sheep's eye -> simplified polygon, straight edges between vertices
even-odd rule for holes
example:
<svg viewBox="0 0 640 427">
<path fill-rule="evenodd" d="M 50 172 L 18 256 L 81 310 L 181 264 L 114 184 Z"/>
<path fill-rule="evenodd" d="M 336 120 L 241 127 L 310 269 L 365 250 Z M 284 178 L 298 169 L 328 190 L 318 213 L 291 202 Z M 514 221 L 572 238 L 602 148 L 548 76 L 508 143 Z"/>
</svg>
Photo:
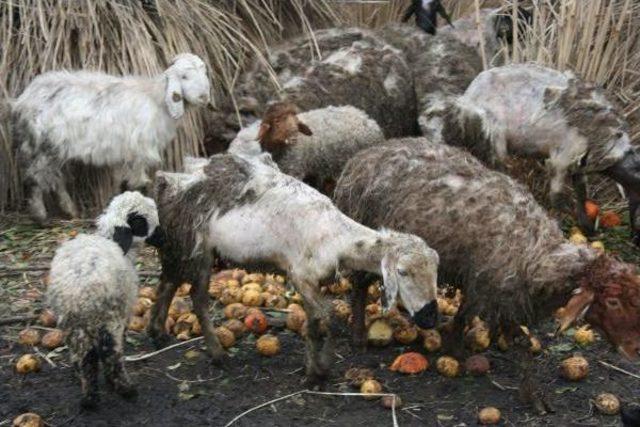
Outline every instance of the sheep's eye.
<svg viewBox="0 0 640 427">
<path fill-rule="evenodd" d="M 400 276 L 407 276 L 408 274 L 408 272 L 406 270 L 399 268 L 398 267 L 397 271 Z"/>
<path fill-rule="evenodd" d="M 613 309 L 619 309 L 621 306 L 620 300 L 616 298 L 610 298 L 605 301 L 608 308 Z"/>
</svg>

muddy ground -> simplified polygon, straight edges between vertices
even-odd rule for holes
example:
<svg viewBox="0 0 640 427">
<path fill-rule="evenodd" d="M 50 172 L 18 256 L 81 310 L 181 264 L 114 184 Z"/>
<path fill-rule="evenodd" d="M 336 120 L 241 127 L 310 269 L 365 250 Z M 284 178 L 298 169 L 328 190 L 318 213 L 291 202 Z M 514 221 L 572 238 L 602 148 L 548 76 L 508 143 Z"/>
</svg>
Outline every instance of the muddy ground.
<svg viewBox="0 0 640 427">
<path fill-rule="evenodd" d="M 261 356 L 254 351 L 254 337 L 245 337 L 229 351 L 229 357 L 222 369 L 211 365 L 197 343 L 177 348 L 146 360 L 127 364 L 130 374 L 139 385 L 139 398 L 131 403 L 103 390 L 101 408 L 95 412 L 78 412 L 79 384 L 66 360 L 66 350 L 50 352 L 37 349 L 51 360 L 51 364 L 45 361 L 39 373 L 22 376 L 14 373 L 13 364 L 21 354 L 35 350 L 16 344 L 18 332 L 30 322 L 0 327 L 0 426 L 10 425 L 13 418 L 23 412 L 37 412 L 50 426 L 144 426 L 201 425 L 222 426 L 245 411 L 279 397 L 304 390 L 303 369 L 304 342 L 298 335 L 286 330 L 274 330 L 281 340 L 282 352 L 271 359 Z M 625 402 L 640 402 L 640 380 L 600 364 L 604 362 L 640 375 L 640 365 L 625 361 L 600 340 L 588 348 L 577 348 L 570 335 L 557 338 L 550 335 L 554 325 L 550 322 L 533 331 L 543 342 L 544 352 L 536 357 L 536 377 L 546 388 L 556 413 L 540 416 L 520 402 L 516 389 L 519 370 L 513 351 L 501 352 L 492 347 L 485 353 L 492 363 L 490 376 L 478 378 L 464 376 L 454 379 L 442 378 L 433 367 L 439 353 L 427 355 L 432 367 L 420 375 L 406 376 L 390 372 L 387 367 L 397 355 L 408 349 L 421 350 L 419 345 L 374 348 L 363 354 L 351 352 L 346 327 L 336 347 L 336 362 L 326 392 L 353 392 L 343 378 L 344 371 L 353 366 L 371 368 L 387 392 L 398 393 L 404 405 L 396 411 L 400 426 L 450 426 L 475 425 L 478 408 L 489 405 L 501 409 L 504 425 L 602 426 L 621 425 L 618 417 L 599 415 L 590 402 L 600 392 L 613 392 Z M 19 217 L 0 218 L 0 319 L 37 313 L 41 308 L 46 269 L 58 242 L 89 226 L 90 222 L 55 222 L 50 228 L 40 229 Z M 376 400 L 371 401 L 356 397 L 300 394 L 265 406 L 242 417 L 234 426 L 313 426 L 392 425 L 392 413 Z M 589 360 L 591 372 L 585 381 L 568 383 L 557 375 L 559 361 L 578 351 Z M 605 244 L 637 264 L 636 251 L 626 243 L 627 230 L 622 227 L 605 236 Z M 157 258 L 149 249 L 138 266 L 146 285 L 157 285 Z M 126 354 L 154 351 L 145 334 L 129 332 Z M 212 318 L 220 317 L 219 308 L 212 307 Z"/>
</svg>

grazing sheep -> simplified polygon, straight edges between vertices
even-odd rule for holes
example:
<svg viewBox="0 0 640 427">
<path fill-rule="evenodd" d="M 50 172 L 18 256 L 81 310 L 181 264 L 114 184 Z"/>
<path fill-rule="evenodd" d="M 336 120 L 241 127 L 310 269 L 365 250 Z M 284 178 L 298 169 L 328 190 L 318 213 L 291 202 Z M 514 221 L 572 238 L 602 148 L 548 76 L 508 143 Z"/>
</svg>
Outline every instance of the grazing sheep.
<svg viewBox="0 0 640 427">
<path fill-rule="evenodd" d="M 326 194 L 330 194 L 346 162 L 356 153 L 362 149 L 384 141 L 384 136 L 379 126 L 362 111 L 352 106 L 335 107 L 331 106 L 302 113 L 298 115 L 293 107 L 283 108 L 281 103 L 275 105 L 277 114 L 268 109 L 263 119 L 240 132 L 237 139 L 232 142 L 229 148 L 229 152 L 244 152 L 248 154 L 259 153 L 263 150 L 270 153 L 281 171 L 306 183 Z"/>
<path fill-rule="evenodd" d="M 452 27 L 453 25 L 448 14 L 442 5 L 440 0 L 412 0 L 402 19 L 402 23 L 408 21 L 411 16 L 415 14 L 416 25 L 427 33 L 434 35 L 436 34 L 437 22 L 437 16 L 439 15 L 445 19 Z"/>
<path fill-rule="evenodd" d="M 555 206 L 561 206 L 566 199 L 562 193 L 567 176 L 571 176 L 578 200 L 577 207 L 579 224 L 589 232 L 594 227 L 583 209 L 587 194 L 585 176 L 591 173 L 604 173 L 620 183 L 629 195 L 631 222 L 636 242 L 640 242 L 640 218 L 637 213 L 640 206 L 640 157 L 630 143 L 627 124 L 621 113 L 607 97 L 603 90 L 576 77 L 570 72 L 562 72 L 533 64 L 520 64 L 494 68 L 482 73 L 473 81 L 464 94 L 449 111 L 443 138 L 447 143 L 465 146 L 476 156 L 493 165 L 502 164 L 508 155 L 545 159 L 550 173 L 550 197 Z"/>
<path fill-rule="evenodd" d="M 303 298 L 308 317 L 307 352 L 307 375 L 311 382 L 325 378 L 330 368 L 332 327 L 321 329 L 321 321 L 328 321 L 331 310 L 320 295 L 320 283 L 347 271 L 364 271 L 382 275 L 384 280 L 384 309 L 392 307 L 398 294 L 418 325 L 424 327 L 433 327 L 437 321 L 436 284 L 438 257 L 419 237 L 387 230 L 375 231 L 359 224 L 343 215 L 327 197 L 292 177 L 282 173 L 268 161 L 254 157 L 220 153 L 211 157 L 208 164 L 201 173 L 191 175 L 159 172 L 156 176 L 156 198 L 158 202 L 160 222 L 167 235 L 167 241 L 161 250 L 162 274 L 157 301 L 153 308 L 149 333 L 156 343 L 161 346 L 168 338 L 163 327 L 169 306 L 177 287 L 186 281 L 192 284 L 191 293 L 195 312 L 202 326 L 206 344 L 213 359 L 218 361 L 224 354 L 208 317 L 208 285 L 214 253 L 224 260 L 246 266 L 257 263 L 270 265 L 284 272 Z"/>
<path fill-rule="evenodd" d="M 33 217 L 40 222 L 46 221 L 47 213 L 43 198 L 45 192 L 55 191 L 64 212 L 73 217 L 77 216 L 76 207 L 66 188 L 61 168 L 69 161 L 79 161 L 87 165 L 115 167 L 114 176 L 126 187 L 139 188 L 149 183 L 146 170 L 161 164 L 163 150 L 176 135 L 177 120 L 184 114 L 186 104 L 201 105 L 208 104 L 210 99 L 210 86 L 204 62 L 196 55 L 184 53 L 176 56 L 169 67 L 160 75 L 154 77 L 114 76 L 99 72 L 83 71 L 55 71 L 42 74 L 34 79 L 12 105 L 14 120 L 14 141 L 18 149 L 18 157 L 28 191 L 29 208 Z"/>
<path fill-rule="evenodd" d="M 357 221 L 370 227 L 388 227 L 423 237 L 440 254 L 439 276 L 443 282 L 455 284 L 462 288 L 465 297 L 457 316 L 457 326 L 464 325 L 471 316 L 477 315 L 489 322 L 495 332 L 500 327 L 507 332 L 546 317 L 558 307 L 565 306 L 561 319 L 561 329 L 565 329 L 583 313 L 591 325 L 602 330 L 607 339 L 624 355 L 635 359 L 640 351 L 640 281 L 634 273 L 635 268 L 585 245 L 575 245 L 567 242 L 558 226 L 525 188 L 504 174 L 487 169 L 469 153 L 443 144 L 434 144 L 423 138 L 396 140 L 362 151 L 348 162 L 336 187 L 335 198 L 337 207 Z"/>
<path fill-rule="evenodd" d="M 81 405 L 87 408 L 94 408 L 99 401 L 98 388 L 98 369 L 101 361 L 107 384 L 124 397 L 133 397 L 136 393 L 123 364 L 123 338 L 132 307 L 136 299 L 138 288 L 138 278 L 134 264 L 136 246 L 143 241 L 156 246 L 162 244 L 162 233 L 159 227 L 156 205 L 152 199 L 144 197 L 139 192 L 125 192 L 113 198 L 106 210 L 98 219 L 96 234 L 81 234 L 58 247 L 52 262 L 47 297 L 48 303 L 59 318 L 59 325 L 67 334 L 66 342 L 70 350 L 71 360 L 80 377 L 83 395 Z"/>
<path fill-rule="evenodd" d="M 417 134 L 415 95 L 412 84 L 412 75 L 404 54 L 368 30 L 353 28 L 333 28 L 314 32 L 313 40 L 307 37 L 296 38 L 277 48 L 271 50 L 268 60 L 276 75 L 280 89 L 275 86 L 269 73 L 262 63 L 258 61 L 241 77 L 236 96 L 242 100 L 240 110 L 250 118 L 261 117 L 263 113 L 262 106 L 268 105 L 270 101 L 285 100 L 293 102 L 303 111 L 330 106 L 351 105 L 364 111 L 380 125 L 386 137 L 413 135 Z M 322 57 L 317 56 L 316 45 Z"/>
</svg>

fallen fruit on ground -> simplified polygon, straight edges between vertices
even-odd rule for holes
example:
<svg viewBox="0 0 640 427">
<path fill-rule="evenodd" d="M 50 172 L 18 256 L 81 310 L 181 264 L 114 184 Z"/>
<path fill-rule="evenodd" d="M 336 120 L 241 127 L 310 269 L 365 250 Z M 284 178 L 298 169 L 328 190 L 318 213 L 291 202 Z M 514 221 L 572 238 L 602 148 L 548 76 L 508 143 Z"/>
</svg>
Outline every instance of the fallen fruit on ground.
<svg viewBox="0 0 640 427">
<path fill-rule="evenodd" d="M 467 345 L 472 351 L 476 352 L 480 352 L 485 350 L 489 347 L 490 343 L 490 336 L 489 329 L 483 324 L 479 324 L 469 330 L 465 336 L 465 341 Z"/>
<path fill-rule="evenodd" d="M 256 334 L 262 334 L 267 330 L 268 324 L 266 316 L 260 311 L 256 311 L 246 315 L 244 322 L 246 329 Z"/>
<path fill-rule="evenodd" d="M 367 338 L 369 343 L 375 346 L 384 346 L 388 345 L 391 341 L 393 337 L 393 330 L 387 321 L 383 319 L 378 319 L 371 323 L 368 329 Z"/>
<path fill-rule="evenodd" d="M 150 309 L 154 302 L 150 299 L 145 297 L 139 297 L 132 310 L 133 314 L 137 316 L 142 316 Z"/>
<path fill-rule="evenodd" d="M 348 319 L 351 314 L 351 307 L 346 301 L 340 300 L 335 300 L 332 302 L 333 306 L 334 312 L 338 318 L 345 320 Z"/>
<path fill-rule="evenodd" d="M 436 352 L 441 348 L 442 344 L 442 339 L 440 334 L 437 330 L 433 329 L 429 329 L 422 332 L 423 337 L 424 341 L 423 345 L 425 349 L 429 352 Z"/>
<path fill-rule="evenodd" d="M 416 352 L 408 352 L 398 356 L 391 365 L 390 368 L 391 371 L 398 372 L 406 374 L 416 374 L 424 371 L 428 368 L 429 364 L 427 359 L 421 354 Z"/>
<path fill-rule="evenodd" d="M 588 362 L 584 357 L 580 356 L 572 356 L 572 357 L 565 359 L 561 364 L 560 368 L 562 377 L 570 381 L 579 381 L 583 379 L 588 375 L 589 371 L 589 366 Z"/>
<path fill-rule="evenodd" d="M 15 366 L 16 372 L 20 374 L 24 374 L 36 372 L 40 371 L 40 361 L 35 355 L 31 354 L 23 354 L 18 360 Z"/>
<path fill-rule="evenodd" d="M 468 358 L 465 362 L 465 369 L 470 375 L 477 376 L 481 376 L 486 374 L 490 369 L 490 363 L 488 359 L 483 355 L 473 355 Z"/>
<path fill-rule="evenodd" d="M 250 307 L 258 307 L 262 305 L 263 299 L 260 291 L 250 289 L 244 292 L 242 298 L 242 303 Z"/>
<path fill-rule="evenodd" d="M 620 217 L 615 211 L 605 211 L 600 218 L 600 225 L 605 228 L 609 228 L 618 226 L 622 223 Z"/>
<path fill-rule="evenodd" d="M 594 403 L 599 412 L 605 415 L 615 415 L 619 413 L 620 409 L 620 402 L 618 398 L 614 394 L 608 393 L 601 393 L 595 398 Z"/>
<path fill-rule="evenodd" d="M 241 338 L 246 331 L 246 327 L 243 322 L 237 319 L 230 319 L 225 321 L 222 325 L 231 331 L 234 335 L 236 339 Z"/>
<path fill-rule="evenodd" d="M 585 244 L 589 241 L 588 240 L 582 233 L 574 233 L 569 237 L 569 241 L 574 244 Z"/>
<path fill-rule="evenodd" d="M 591 221 L 595 221 L 600 211 L 599 206 L 597 203 L 591 200 L 587 200 L 584 204 L 585 210 L 587 216 Z"/>
<path fill-rule="evenodd" d="M 50 310 L 46 309 L 44 310 L 43 310 L 39 316 L 38 320 L 41 325 L 45 327 L 55 327 L 57 323 L 57 320 L 55 314 Z"/>
<path fill-rule="evenodd" d="M 32 413 L 25 413 L 20 415 L 13 420 L 13 427 L 43 427 L 44 425 L 42 418 L 38 414 Z"/>
<path fill-rule="evenodd" d="M 47 349 L 52 350 L 56 348 L 61 346 L 64 340 L 64 333 L 60 330 L 56 329 L 46 333 L 42 338 L 41 342 L 42 346 Z"/>
<path fill-rule="evenodd" d="M 377 380 L 373 379 L 368 379 L 363 382 L 360 388 L 360 392 L 364 394 L 378 394 L 382 392 L 382 386 Z M 379 396 L 364 396 L 365 399 L 372 400 L 377 398 Z"/>
<path fill-rule="evenodd" d="M 591 344 L 595 341 L 595 335 L 593 331 L 586 326 L 584 326 L 576 330 L 574 337 L 575 342 L 581 346 L 587 346 Z"/>
<path fill-rule="evenodd" d="M 146 325 L 145 321 L 142 317 L 138 316 L 132 316 L 129 321 L 128 328 L 129 330 L 137 332 L 141 332 L 145 329 Z"/>
<path fill-rule="evenodd" d="M 247 307 L 241 303 L 237 302 L 236 303 L 232 303 L 226 306 L 223 311 L 224 316 L 229 319 L 237 319 L 241 320 L 246 316 L 247 312 Z"/>
<path fill-rule="evenodd" d="M 393 336 L 396 341 L 401 344 L 406 345 L 410 344 L 416 340 L 418 335 L 418 331 L 416 327 L 412 325 L 407 326 L 399 328 L 394 331 Z"/>
<path fill-rule="evenodd" d="M 37 345 L 40 341 L 40 333 L 36 330 L 31 328 L 27 328 L 22 330 L 19 334 L 18 338 L 18 342 L 23 345 L 33 346 Z"/>
<path fill-rule="evenodd" d="M 374 378 L 374 374 L 373 371 L 367 368 L 360 368 L 354 367 L 347 370 L 344 376 L 351 386 L 355 387 L 360 388 L 365 381 Z"/>
<path fill-rule="evenodd" d="M 184 297 L 189 295 L 191 288 L 191 284 L 187 283 L 184 283 L 180 285 L 176 291 L 175 295 L 179 297 Z"/>
<path fill-rule="evenodd" d="M 595 241 L 591 243 L 591 247 L 602 252 L 606 251 L 605 250 L 605 247 L 602 241 Z"/>
<path fill-rule="evenodd" d="M 290 311 L 287 316 L 286 323 L 287 328 L 295 332 L 300 333 L 304 324 L 306 320 L 306 313 L 302 309 L 294 308 L 292 309 L 290 304 L 289 309 Z"/>
<path fill-rule="evenodd" d="M 439 373 L 444 376 L 452 378 L 458 376 L 460 373 L 460 365 L 458 361 L 452 357 L 448 356 L 443 356 L 438 359 L 436 363 L 436 367 Z"/>
<path fill-rule="evenodd" d="M 397 409 L 401 407 L 402 405 L 402 401 L 400 397 L 401 396 L 396 395 L 390 396 L 391 395 L 386 395 L 381 398 L 381 405 L 386 408 L 390 409 L 394 407 Z"/>
<path fill-rule="evenodd" d="M 229 348 L 236 344 L 236 338 L 233 332 L 224 326 L 219 327 L 215 328 L 215 332 L 221 344 L 225 348 Z"/>
<path fill-rule="evenodd" d="M 147 298 L 153 301 L 155 301 L 157 297 L 157 294 L 155 288 L 148 286 L 139 289 L 138 297 Z"/>
<path fill-rule="evenodd" d="M 259 338 L 256 342 L 256 347 L 258 351 L 261 355 L 270 357 L 275 355 L 279 353 L 280 349 L 280 345 L 278 337 L 270 334 L 265 334 Z"/>
<path fill-rule="evenodd" d="M 182 315 L 186 313 L 190 312 L 190 307 L 188 303 L 183 298 L 179 297 L 175 297 L 172 302 L 169 308 L 168 315 L 176 320 Z"/>
<path fill-rule="evenodd" d="M 501 417 L 501 411 L 494 407 L 485 407 L 479 411 L 478 416 L 478 420 L 480 424 L 487 425 L 491 425 L 496 424 L 500 421 Z"/>
</svg>

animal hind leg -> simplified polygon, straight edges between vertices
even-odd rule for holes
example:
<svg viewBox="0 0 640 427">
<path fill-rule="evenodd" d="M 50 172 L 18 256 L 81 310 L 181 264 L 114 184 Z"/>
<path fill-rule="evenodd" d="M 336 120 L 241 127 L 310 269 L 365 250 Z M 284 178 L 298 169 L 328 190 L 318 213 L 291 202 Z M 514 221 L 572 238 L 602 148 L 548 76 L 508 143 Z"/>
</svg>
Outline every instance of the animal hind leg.
<svg viewBox="0 0 640 427">
<path fill-rule="evenodd" d="M 368 287 L 371 278 L 370 275 L 364 272 L 354 272 L 351 276 L 351 280 L 353 285 L 351 295 L 351 300 L 353 319 L 352 342 L 355 349 L 362 351 L 366 348 L 365 321 L 365 310 Z"/>
<path fill-rule="evenodd" d="M 99 332 L 99 343 L 98 345 L 99 355 L 103 365 L 105 379 L 108 385 L 121 396 L 128 399 L 133 398 L 137 396 L 137 391 L 135 387 L 132 383 L 125 368 L 123 358 L 123 345 L 125 328 L 123 324 L 118 324 L 111 328 L 103 327 Z"/>
<path fill-rule="evenodd" d="M 577 198 L 576 211 L 577 221 L 581 229 L 585 231 L 589 235 L 593 234 L 595 230 L 594 225 L 587 215 L 585 204 L 587 197 L 587 189 L 586 176 L 583 174 L 574 174 L 572 177 L 572 184 Z"/>
<path fill-rule="evenodd" d="M 177 285 L 178 281 L 173 278 L 168 277 L 167 272 L 167 266 L 163 262 L 163 272 L 160 279 L 160 283 L 158 287 L 158 294 L 157 299 L 151 310 L 151 320 L 148 329 L 148 333 L 156 348 L 162 348 L 170 341 L 170 337 L 166 331 L 165 328 L 169 307 L 177 289 Z"/>
<path fill-rule="evenodd" d="M 80 360 L 74 362 L 74 366 L 77 372 L 81 382 L 82 396 L 80 403 L 80 406 L 84 409 L 92 410 L 97 408 L 99 401 L 98 383 L 99 363 L 99 356 L 95 347 L 89 350 Z"/>
<path fill-rule="evenodd" d="M 44 196 L 42 188 L 36 185 L 35 185 L 30 189 L 30 193 L 28 201 L 28 209 L 31 216 L 39 225 L 45 225 L 47 218 L 47 212 L 46 207 L 44 201 Z"/>
<path fill-rule="evenodd" d="M 208 285 L 210 277 L 210 273 L 211 263 L 205 262 L 200 266 L 198 273 L 198 278 L 192 282 L 192 286 L 190 291 L 195 313 L 201 326 L 207 350 L 214 363 L 218 363 L 222 361 L 226 354 L 216 334 L 211 321 L 208 315 L 209 300 L 208 289 Z"/>
<path fill-rule="evenodd" d="M 55 186 L 59 204 L 64 213 L 73 219 L 78 217 L 78 211 L 75 204 L 66 187 L 63 177 L 59 176 L 56 180 L 56 184 Z"/>
</svg>

